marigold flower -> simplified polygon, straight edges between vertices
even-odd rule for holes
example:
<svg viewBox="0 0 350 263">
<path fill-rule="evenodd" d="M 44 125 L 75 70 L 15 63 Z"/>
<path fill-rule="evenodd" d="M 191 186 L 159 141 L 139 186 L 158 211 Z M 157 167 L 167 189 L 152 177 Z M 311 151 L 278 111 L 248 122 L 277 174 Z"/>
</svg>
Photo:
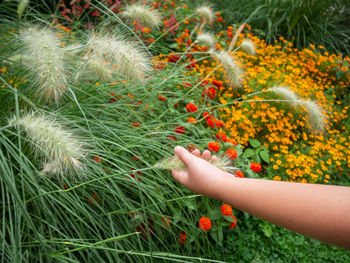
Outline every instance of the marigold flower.
<svg viewBox="0 0 350 263">
<path fill-rule="evenodd" d="M 183 245 L 186 241 L 187 239 L 187 235 L 184 233 L 180 233 L 180 235 L 178 239 L 179 244 Z"/>
<path fill-rule="evenodd" d="M 229 228 L 234 229 L 236 227 L 237 223 L 234 222 L 230 224 L 229 227 Z"/>
<path fill-rule="evenodd" d="M 231 160 L 235 160 L 236 159 L 238 155 L 236 150 L 234 148 L 230 148 L 226 150 L 226 154 Z"/>
<path fill-rule="evenodd" d="M 167 98 L 159 94 L 158 97 L 158 99 L 162 101 L 166 101 L 167 99 Z"/>
<path fill-rule="evenodd" d="M 199 228 L 202 230 L 206 231 L 210 229 L 211 229 L 212 225 L 212 223 L 210 219 L 206 217 L 203 217 L 199 219 Z"/>
<path fill-rule="evenodd" d="M 233 210 L 231 206 L 227 204 L 225 204 L 221 206 L 221 213 L 226 216 L 228 216 L 232 214 Z"/>
<path fill-rule="evenodd" d="M 218 132 L 216 135 L 216 138 L 219 140 L 223 140 L 221 141 L 227 142 L 227 135 L 226 134 L 222 132 Z"/>
<path fill-rule="evenodd" d="M 211 150 L 215 152 L 218 152 L 220 149 L 220 144 L 217 142 L 209 142 L 207 147 Z"/>
<path fill-rule="evenodd" d="M 193 117 L 189 117 L 187 120 L 187 122 L 196 124 L 197 122 L 197 120 Z"/>
<path fill-rule="evenodd" d="M 198 109 L 198 108 L 195 104 L 191 103 L 190 103 L 186 105 L 186 111 L 190 113 L 192 112 L 196 112 Z"/>
<path fill-rule="evenodd" d="M 202 97 L 208 96 L 210 99 L 214 99 L 216 94 L 216 89 L 213 87 L 207 87 L 209 88 L 205 88 L 202 94 Z"/>
<path fill-rule="evenodd" d="M 175 132 L 179 134 L 184 134 L 185 130 L 186 131 L 184 127 L 177 125 L 176 124 L 174 131 Z"/>
<path fill-rule="evenodd" d="M 262 169 L 260 164 L 258 163 L 252 162 L 250 166 L 250 169 L 255 172 L 257 173 L 261 171 L 261 169 Z"/>
<path fill-rule="evenodd" d="M 168 217 L 162 217 L 161 219 L 164 223 L 166 227 L 170 227 L 172 223 L 171 222 L 170 218 Z"/>
<path fill-rule="evenodd" d="M 243 173 L 244 172 L 239 171 L 235 171 L 234 175 L 237 177 L 242 178 L 244 178 L 245 177 Z"/>
</svg>

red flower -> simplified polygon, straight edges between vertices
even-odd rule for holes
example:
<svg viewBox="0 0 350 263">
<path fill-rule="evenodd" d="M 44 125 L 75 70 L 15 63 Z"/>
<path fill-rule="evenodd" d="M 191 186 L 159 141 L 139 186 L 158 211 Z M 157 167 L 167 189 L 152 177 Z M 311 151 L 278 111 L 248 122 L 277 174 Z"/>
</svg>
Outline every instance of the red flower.
<svg viewBox="0 0 350 263">
<path fill-rule="evenodd" d="M 236 159 L 238 155 L 236 150 L 233 148 L 228 149 L 226 150 L 226 154 L 231 160 L 235 160 Z"/>
<path fill-rule="evenodd" d="M 243 173 L 244 172 L 239 171 L 235 171 L 234 175 L 237 177 L 242 178 L 244 178 L 245 177 Z"/>
<path fill-rule="evenodd" d="M 88 201 L 90 205 L 93 205 L 97 202 L 101 200 L 96 193 L 92 194 L 91 193 L 91 198 L 88 198 Z"/>
<path fill-rule="evenodd" d="M 191 83 L 183 82 L 181 84 L 186 87 L 191 87 L 192 86 Z"/>
<path fill-rule="evenodd" d="M 225 204 L 221 206 L 221 213 L 226 216 L 228 216 L 232 214 L 233 210 L 231 206 L 227 204 Z"/>
<path fill-rule="evenodd" d="M 236 227 L 237 223 L 234 222 L 230 224 L 229 227 L 229 228 L 234 229 Z"/>
<path fill-rule="evenodd" d="M 180 235 L 178 239 L 179 244 L 183 245 L 186 241 L 187 239 L 187 235 L 184 233 L 180 233 Z"/>
<path fill-rule="evenodd" d="M 167 100 L 166 97 L 163 96 L 159 94 L 158 97 L 158 99 L 162 101 L 166 101 Z"/>
<path fill-rule="evenodd" d="M 140 124 L 140 122 L 134 122 L 133 120 L 132 124 L 134 127 L 138 127 Z"/>
<path fill-rule="evenodd" d="M 164 223 L 166 227 L 170 227 L 172 223 L 171 222 L 169 217 L 162 217 L 161 219 Z"/>
<path fill-rule="evenodd" d="M 191 145 L 187 146 L 187 149 L 190 151 L 188 152 L 192 152 L 196 149 L 198 148 L 193 144 L 189 144 Z"/>
<path fill-rule="evenodd" d="M 210 219 L 206 217 L 203 217 L 199 219 L 199 228 L 202 230 L 206 231 L 210 229 L 211 229 L 212 225 L 212 223 Z"/>
<path fill-rule="evenodd" d="M 188 113 L 195 112 L 199 109 L 198 108 L 195 104 L 191 103 L 190 103 L 186 105 L 186 110 Z"/>
<path fill-rule="evenodd" d="M 176 63 L 180 58 L 180 56 L 176 55 L 169 55 L 168 57 L 168 61 L 172 63 Z"/>
<path fill-rule="evenodd" d="M 216 89 L 213 87 L 207 87 L 209 88 L 205 88 L 202 94 L 202 97 L 208 96 L 210 99 L 214 99 L 216 94 Z"/>
<path fill-rule="evenodd" d="M 95 162 L 100 163 L 102 161 L 99 157 L 95 157 L 93 158 Z"/>
<path fill-rule="evenodd" d="M 262 168 L 260 164 L 258 163 L 252 162 L 250 166 L 250 169 L 255 172 L 257 173 L 261 171 Z"/>
<path fill-rule="evenodd" d="M 212 84 L 216 86 L 216 87 L 220 87 L 224 84 L 223 83 L 222 81 L 212 80 Z"/>
<path fill-rule="evenodd" d="M 175 132 L 179 134 L 184 134 L 185 130 L 186 131 L 184 127 L 177 125 L 176 124 L 174 131 Z"/>
<path fill-rule="evenodd" d="M 218 140 L 222 140 L 223 142 L 227 142 L 227 135 L 226 134 L 222 132 L 218 132 L 216 135 L 216 137 Z"/>
<path fill-rule="evenodd" d="M 211 150 L 215 152 L 218 152 L 220 149 L 220 144 L 217 142 L 210 142 L 207 147 Z"/>
<path fill-rule="evenodd" d="M 175 137 L 176 136 L 171 135 L 167 136 L 167 137 L 172 140 L 177 141 L 177 138 Z"/>
</svg>

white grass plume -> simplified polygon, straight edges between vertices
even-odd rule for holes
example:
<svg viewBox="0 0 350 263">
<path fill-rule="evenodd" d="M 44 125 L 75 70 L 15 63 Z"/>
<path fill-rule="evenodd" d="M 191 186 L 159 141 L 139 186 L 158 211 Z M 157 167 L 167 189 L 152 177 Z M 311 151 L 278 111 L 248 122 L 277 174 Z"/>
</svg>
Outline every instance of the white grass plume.
<svg viewBox="0 0 350 263">
<path fill-rule="evenodd" d="M 109 35 L 101 35 L 94 33 L 89 37 L 88 43 L 89 51 L 88 53 L 89 59 L 92 59 L 96 61 L 108 61 L 112 64 L 117 64 L 117 71 L 124 75 L 128 80 L 133 80 L 141 82 L 143 81 L 144 77 L 146 77 L 151 69 L 150 62 L 145 52 L 140 50 L 140 48 L 133 43 L 129 42 L 122 39 L 118 39 Z"/>
<path fill-rule="evenodd" d="M 291 104 L 294 105 L 299 103 L 299 99 L 297 95 L 291 90 L 287 87 L 285 86 L 275 86 L 273 88 L 269 89 L 269 90 L 273 92 L 279 97 L 286 100 L 291 101 Z"/>
<path fill-rule="evenodd" d="M 110 79 L 111 77 L 111 73 L 112 73 L 108 65 L 104 64 L 104 61 L 99 60 L 95 58 L 88 58 L 85 65 L 88 69 L 95 73 L 101 80 L 105 81 Z"/>
<path fill-rule="evenodd" d="M 300 105 L 301 104 L 305 106 L 308 113 L 308 119 L 310 124 L 312 128 L 315 133 L 323 133 L 326 127 L 326 118 L 323 113 L 321 108 L 316 102 L 309 100 L 305 100 L 307 101 L 300 101 Z"/>
<path fill-rule="evenodd" d="M 201 18 L 206 22 L 210 24 L 211 23 L 214 21 L 214 13 L 211 7 L 206 6 L 202 6 L 198 8 L 197 7 L 196 13 L 198 13 Z"/>
<path fill-rule="evenodd" d="M 38 89 L 34 92 L 42 99 L 42 98 L 48 102 L 58 102 L 65 92 L 67 83 L 63 60 L 64 54 L 63 49 L 60 47 L 59 42 L 54 32 L 47 29 L 41 29 L 34 27 L 26 29 L 20 36 L 25 46 L 25 57 L 30 60 L 30 68 L 33 82 L 32 86 Z"/>
<path fill-rule="evenodd" d="M 72 132 L 62 127 L 57 121 L 53 120 L 48 117 L 38 113 L 29 113 L 18 118 L 15 117 L 9 121 L 9 125 L 14 126 L 18 125 L 25 133 L 28 141 L 35 146 L 35 153 L 44 157 L 46 164 L 43 171 L 47 173 L 68 172 L 75 172 L 83 168 L 81 161 L 86 157 L 86 152 L 84 144 L 74 136 Z"/>
<path fill-rule="evenodd" d="M 210 50 L 213 49 L 216 43 L 216 42 L 215 38 L 211 35 L 207 33 L 201 33 L 197 35 L 197 37 L 196 42 L 200 43 L 207 47 L 209 51 Z"/>
<path fill-rule="evenodd" d="M 233 58 L 229 52 L 225 51 L 221 51 L 217 53 L 213 53 L 213 56 L 217 58 L 220 63 L 222 64 L 226 74 L 229 81 L 229 84 L 234 87 L 239 87 L 243 84 L 242 83 L 244 76 L 243 69 L 239 66 L 237 61 Z"/>
<path fill-rule="evenodd" d="M 254 56 L 256 55 L 256 51 L 254 43 L 251 40 L 247 39 L 242 42 L 241 47 L 248 55 Z"/>
<path fill-rule="evenodd" d="M 175 155 L 175 156 L 161 160 L 154 165 L 153 167 L 158 169 L 177 170 L 187 170 L 187 168 L 181 160 Z M 231 166 L 231 161 L 229 158 L 225 157 L 221 157 L 216 161 L 209 160 L 209 162 L 215 166 L 220 169 L 228 172 L 231 171 L 237 170 L 239 169 Z"/>
<path fill-rule="evenodd" d="M 141 25 L 146 26 L 150 28 L 158 28 L 160 24 L 161 21 L 161 17 L 158 11 L 150 8 L 149 6 L 145 5 L 138 4 L 134 4 L 126 7 L 126 9 L 122 14 L 122 16 L 133 22 L 134 21 L 138 21 Z"/>
</svg>

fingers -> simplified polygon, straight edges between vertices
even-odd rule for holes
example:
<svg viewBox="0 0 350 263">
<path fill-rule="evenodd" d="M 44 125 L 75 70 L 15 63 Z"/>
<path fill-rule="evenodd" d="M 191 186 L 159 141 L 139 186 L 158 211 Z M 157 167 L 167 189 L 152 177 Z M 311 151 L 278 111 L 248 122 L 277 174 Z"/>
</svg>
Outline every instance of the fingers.
<svg viewBox="0 0 350 263">
<path fill-rule="evenodd" d="M 217 162 L 218 161 L 218 157 L 214 155 L 213 155 L 211 159 L 213 162 Z"/>
<path fill-rule="evenodd" d="M 182 184 L 185 184 L 188 174 L 187 171 L 181 170 L 171 170 L 172 174 L 175 179 L 176 180 Z"/>
<path fill-rule="evenodd" d="M 191 154 L 195 155 L 196 157 L 200 157 L 200 150 L 198 149 L 196 149 L 192 151 Z"/>
<path fill-rule="evenodd" d="M 205 150 L 202 155 L 202 158 L 206 160 L 209 160 L 211 158 L 211 154 L 210 151 L 206 150 Z"/>
<path fill-rule="evenodd" d="M 177 145 L 174 149 L 175 154 L 178 156 L 181 161 L 183 161 L 186 166 L 187 166 L 193 161 L 195 157 L 187 151 L 184 147 L 178 146 Z"/>
</svg>

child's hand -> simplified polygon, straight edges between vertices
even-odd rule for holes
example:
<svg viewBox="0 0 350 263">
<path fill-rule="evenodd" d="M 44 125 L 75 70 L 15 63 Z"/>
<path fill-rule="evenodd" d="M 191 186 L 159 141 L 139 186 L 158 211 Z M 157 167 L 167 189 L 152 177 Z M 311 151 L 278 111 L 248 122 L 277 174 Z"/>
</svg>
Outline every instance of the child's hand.
<svg viewBox="0 0 350 263">
<path fill-rule="evenodd" d="M 179 159 L 183 161 L 187 168 L 187 170 L 172 170 L 173 177 L 190 190 L 197 193 L 203 194 L 208 196 L 215 197 L 217 193 L 216 183 L 220 178 L 229 176 L 233 178 L 233 176 L 228 174 L 206 161 L 212 159 L 212 161 L 217 161 L 217 156 L 211 156 L 211 153 L 206 149 L 200 159 L 200 151 L 197 149 L 190 153 L 184 148 L 180 146 L 176 146 L 174 150 Z"/>
</svg>

